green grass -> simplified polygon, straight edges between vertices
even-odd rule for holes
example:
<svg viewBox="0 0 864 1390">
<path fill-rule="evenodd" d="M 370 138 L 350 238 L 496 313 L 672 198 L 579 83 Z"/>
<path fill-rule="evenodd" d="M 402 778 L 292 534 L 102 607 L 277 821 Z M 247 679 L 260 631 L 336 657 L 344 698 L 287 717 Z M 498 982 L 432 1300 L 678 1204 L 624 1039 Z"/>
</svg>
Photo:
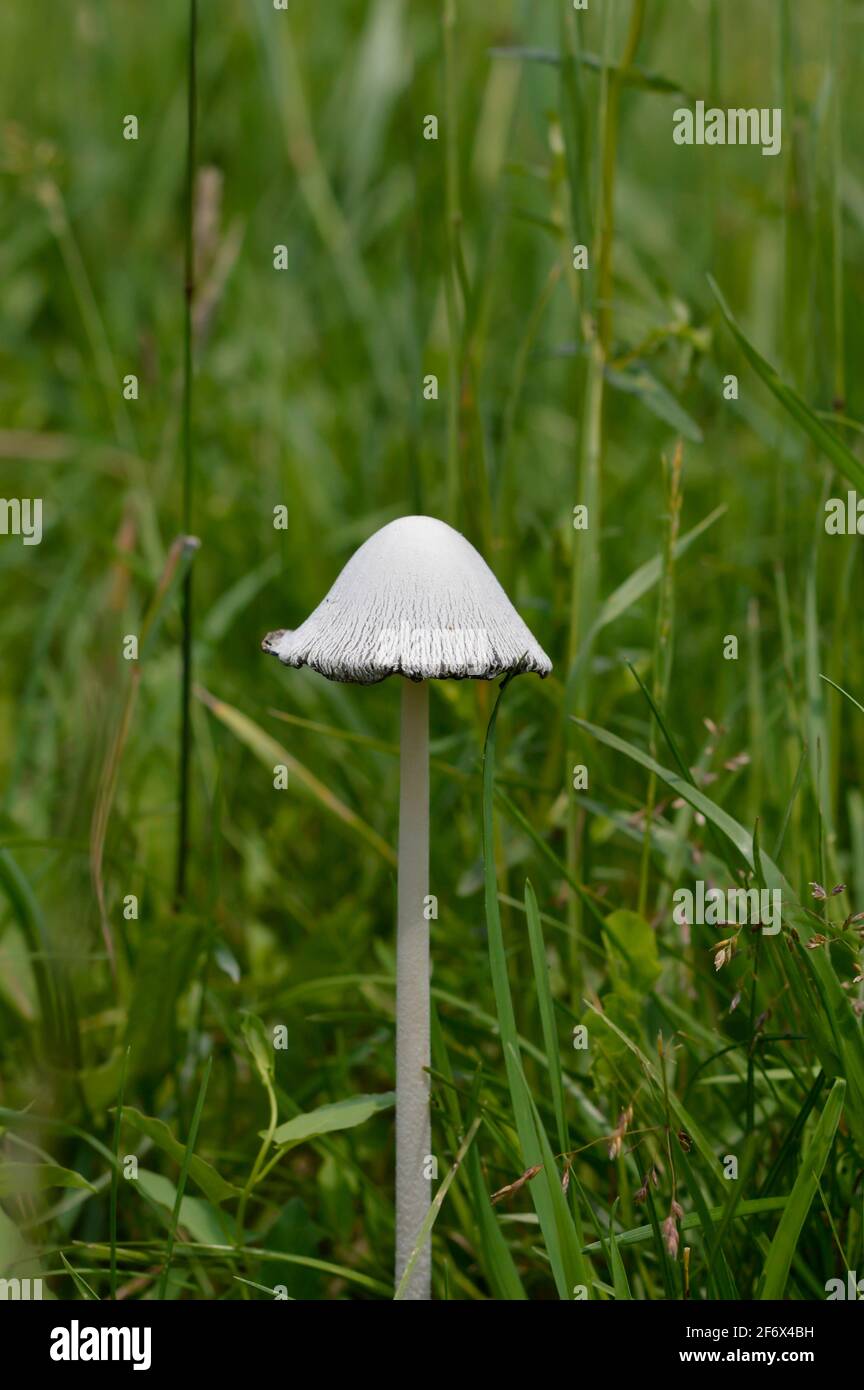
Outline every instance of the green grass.
<svg viewBox="0 0 864 1390">
<path fill-rule="evenodd" d="M 197 6 L 195 180 L 188 182 L 189 9 L 75 0 L 45 19 L 19 0 L 0 14 L 0 467 L 3 497 L 43 497 L 42 545 L 0 538 L 0 1275 L 42 1275 L 54 1296 L 81 1299 L 391 1299 L 398 682 L 345 688 L 262 655 L 263 633 L 303 621 L 359 543 L 392 517 L 420 510 L 456 524 L 480 548 L 555 664 L 550 679 L 432 687 L 433 1137 L 439 1173 L 431 1212 L 435 1297 L 457 1299 L 812 1299 L 864 1261 L 860 1174 L 864 1161 L 861 921 L 864 910 L 864 655 L 859 634 L 860 538 L 825 534 L 824 501 L 864 487 L 861 296 L 864 285 L 864 190 L 854 157 L 864 134 L 853 82 L 864 29 L 856 0 L 806 7 L 779 0 L 623 0 L 577 13 L 563 0 L 353 0 L 327 7 L 216 0 Z M 672 111 L 699 96 L 723 106 L 783 106 L 783 152 L 673 145 Z M 673 892 L 696 881 L 781 889 L 784 923 L 778 936 L 674 923 Z M 734 954 L 716 969 L 717 939 L 733 938 Z M 126 113 L 139 116 L 139 140 L 121 138 Z M 590 505 L 589 530 L 572 530 L 577 504 Z M 574 245 L 589 247 L 589 269 L 573 269 Z M 438 115 L 438 141 L 422 139 L 426 115 Z"/>
</svg>

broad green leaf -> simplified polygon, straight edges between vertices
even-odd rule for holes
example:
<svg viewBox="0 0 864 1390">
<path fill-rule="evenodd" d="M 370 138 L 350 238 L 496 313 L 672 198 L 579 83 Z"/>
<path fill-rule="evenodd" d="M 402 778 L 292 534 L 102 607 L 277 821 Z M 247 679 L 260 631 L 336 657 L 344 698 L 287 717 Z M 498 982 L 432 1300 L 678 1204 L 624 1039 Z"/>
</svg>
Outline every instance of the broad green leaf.
<svg viewBox="0 0 864 1390">
<path fill-rule="evenodd" d="M 195 1240 L 205 1244 L 230 1244 L 234 1241 L 236 1227 L 232 1218 L 221 1212 L 212 1204 L 197 1198 L 184 1196 L 180 1204 L 178 1225 L 189 1233 Z M 176 1185 L 166 1177 L 145 1168 L 139 1168 L 135 1185 L 155 1203 L 165 1209 L 166 1217 L 170 1218 L 175 1205 L 177 1194 Z"/>
<path fill-rule="evenodd" d="M 660 972 L 656 934 L 644 919 L 632 910 L 620 909 L 610 914 L 605 920 L 603 927 L 609 964 L 609 973 L 614 984 L 625 982 L 641 993 L 646 994 L 654 987 Z"/>
<path fill-rule="evenodd" d="M 93 1113 L 100 1113 L 116 1099 L 119 1082 L 123 1071 L 126 1050 L 117 1046 L 101 1065 L 81 1069 L 78 1073 L 78 1079 L 89 1107 Z"/>
<path fill-rule="evenodd" d="M 50 1163 L 36 1163 L 9 1161 L 0 1163 L 0 1197 L 4 1197 L 53 1188 L 74 1188 L 92 1191 L 96 1190 L 89 1181 L 75 1171 Z"/>
<path fill-rule="evenodd" d="M 124 1106 L 122 1112 L 124 1122 L 149 1138 L 162 1150 L 181 1165 L 186 1154 L 186 1147 L 177 1140 L 167 1125 L 161 1120 L 144 1115 L 133 1107 Z M 188 1175 L 211 1201 L 217 1204 L 240 1196 L 240 1190 L 227 1181 L 208 1163 L 197 1154 L 192 1154 L 189 1160 Z"/>
<path fill-rule="evenodd" d="M 321 1106 L 312 1111 L 296 1116 L 278 1127 L 273 1136 L 273 1142 L 279 1146 L 299 1143 L 323 1134 L 355 1127 L 363 1123 L 374 1115 L 392 1107 L 395 1103 L 395 1091 L 384 1093 L 359 1095 L 343 1101 Z"/>
</svg>

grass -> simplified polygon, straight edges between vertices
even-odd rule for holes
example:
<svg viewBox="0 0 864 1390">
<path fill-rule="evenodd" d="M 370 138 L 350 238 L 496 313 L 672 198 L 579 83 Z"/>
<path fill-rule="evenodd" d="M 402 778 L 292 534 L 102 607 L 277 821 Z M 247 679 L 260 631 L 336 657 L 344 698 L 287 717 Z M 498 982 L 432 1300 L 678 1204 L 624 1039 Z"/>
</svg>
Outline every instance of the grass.
<svg viewBox="0 0 864 1390">
<path fill-rule="evenodd" d="M 194 470 L 193 425 L 193 307 L 196 293 L 195 272 L 195 190 L 197 171 L 197 72 L 198 16 L 197 0 L 189 0 L 189 27 L 188 46 L 185 227 L 184 232 L 182 412 L 182 530 L 187 535 L 192 534 L 193 520 Z M 187 866 L 189 850 L 190 788 L 190 771 L 192 736 L 191 720 L 193 629 L 193 571 L 191 565 L 184 576 L 181 606 L 181 703 L 178 772 L 178 813 L 175 906 L 181 909 L 185 902 Z"/>
<path fill-rule="evenodd" d="M 0 337 L 1 493 L 45 500 L 42 545 L 0 535 L 0 790 L 0 1277 L 41 1275 L 58 1298 L 392 1299 L 397 681 L 361 689 L 282 669 L 258 650 L 265 631 L 300 623 L 362 540 L 395 515 L 422 510 L 458 525 L 479 546 L 555 664 L 550 679 L 432 687 L 433 1134 L 438 1173 L 432 1223 L 435 1297 L 455 1299 L 823 1299 L 828 1281 L 862 1267 L 864 809 L 864 659 L 857 631 L 858 537 L 825 534 L 824 501 L 864 487 L 860 381 L 864 198 L 852 156 L 863 133 L 850 82 L 864 32 L 854 0 L 831 0 L 829 20 L 785 0 L 760 0 L 738 14 L 714 0 L 596 5 L 344 0 L 322 24 L 312 8 L 214 0 L 200 9 L 191 106 L 188 9 L 164 5 L 143 24 L 121 0 L 74 0 L 46 27 L 20 2 L 0 15 L 0 275 L 8 291 Z M 722 106 L 783 106 L 783 152 L 673 145 L 672 111 L 700 95 Z M 674 924 L 672 894 L 699 881 L 782 891 L 782 932 Z M 125 114 L 139 116 L 139 140 L 122 139 Z M 589 530 L 572 530 L 578 503 L 589 503 Z M 588 270 L 573 269 L 574 245 L 589 247 Z"/>
</svg>

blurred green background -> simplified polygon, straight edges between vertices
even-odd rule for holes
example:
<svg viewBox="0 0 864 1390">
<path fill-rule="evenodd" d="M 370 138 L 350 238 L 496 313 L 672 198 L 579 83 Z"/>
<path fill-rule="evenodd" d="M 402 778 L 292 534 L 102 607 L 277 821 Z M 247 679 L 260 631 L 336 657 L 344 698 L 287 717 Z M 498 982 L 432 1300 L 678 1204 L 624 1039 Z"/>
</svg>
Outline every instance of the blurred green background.
<svg viewBox="0 0 864 1390">
<path fill-rule="evenodd" d="M 474 1118 L 481 1120 L 435 1225 L 436 1297 L 569 1297 L 574 1279 L 596 1297 L 781 1297 L 824 1297 L 824 1281 L 860 1262 L 864 1081 L 855 913 L 864 909 L 863 714 L 819 673 L 863 701 L 859 538 L 825 535 L 823 502 L 854 487 L 861 452 L 862 110 L 854 86 L 864 24 L 857 1 L 610 0 L 578 13 L 564 0 L 290 0 L 199 0 L 192 501 L 194 682 L 187 898 L 176 903 L 181 619 L 177 581 L 159 590 L 182 519 L 183 273 L 188 15 L 184 3 L 74 0 L 48 8 L 11 0 L 0 15 L 0 471 L 2 496 L 43 498 L 43 544 L 0 536 L 0 1153 L 0 1261 L 7 1273 L 40 1273 L 58 1297 L 235 1297 L 374 1298 L 392 1295 L 392 1110 L 256 1160 L 273 1084 L 281 1123 L 335 1101 L 392 1090 L 398 680 L 363 690 L 282 668 L 259 651 L 265 631 L 299 625 L 364 538 L 396 515 L 427 512 L 463 530 L 488 560 L 556 666 L 552 679 L 514 681 L 499 715 L 496 866 L 525 1076 L 561 1171 L 570 1173 L 562 1254 L 537 1220 L 532 1181 L 493 1207 L 487 1198 L 530 1166 L 515 1128 L 489 973 L 482 886 L 480 753 L 495 691 L 477 683 L 436 683 L 431 701 L 435 1003 L 434 1134 L 443 1176 Z M 670 893 L 700 877 L 726 887 L 759 868 L 759 848 L 774 857 L 803 905 L 812 880 L 846 892 L 791 912 L 778 939 L 740 933 L 734 958 L 715 971 L 711 929 L 673 926 Z M 672 112 L 692 101 L 783 109 L 783 153 L 674 145 Z M 663 768 L 694 767 L 717 818 L 569 719 L 573 714 L 651 754 Z M 750 341 L 797 394 L 778 401 L 723 319 L 709 274 Z M 287 1031 L 272 1083 L 255 1068 L 252 1017 Z M 530 953 L 523 893 L 530 874 L 542 916 L 544 970 Z M 826 1148 L 819 1194 L 799 1183 L 820 1143 Z M 195 1172 L 183 1159 L 206 1076 Z M 138 1156 L 138 1182 L 117 1177 L 112 1154 Z M 724 811 L 751 837 L 749 854 L 724 835 Z M 122 649 L 156 615 L 137 665 Z M 671 1202 L 683 1208 L 681 1249 L 669 1236 Z M 586 1053 L 571 1047 L 580 1022 L 597 1029 Z M 589 505 L 589 530 L 573 531 L 575 505 Z M 717 1166 L 730 1153 L 741 1161 L 737 1183 Z M 588 767 L 588 789 L 572 791 L 574 765 Z M 723 659 L 726 635 L 738 635 L 739 660 Z"/>
</svg>

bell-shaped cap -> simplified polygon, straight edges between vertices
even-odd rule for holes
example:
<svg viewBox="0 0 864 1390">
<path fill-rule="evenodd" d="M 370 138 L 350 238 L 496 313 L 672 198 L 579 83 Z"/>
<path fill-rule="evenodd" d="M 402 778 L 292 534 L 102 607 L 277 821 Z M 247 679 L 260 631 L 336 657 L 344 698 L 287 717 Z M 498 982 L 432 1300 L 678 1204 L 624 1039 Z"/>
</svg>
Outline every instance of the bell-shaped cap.
<svg viewBox="0 0 864 1390">
<path fill-rule="evenodd" d="M 326 597 L 298 629 L 271 632 L 261 646 L 291 667 L 309 666 L 330 679 L 371 685 L 396 673 L 417 681 L 427 679 L 492 679 L 510 672 L 535 672 L 544 677 L 552 670 L 551 662 L 517 613 L 487 564 L 466 538 L 443 522 L 426 516 L 409 516 L 392 521 L 369 538 L 345 565 Z"/>
</svg>

